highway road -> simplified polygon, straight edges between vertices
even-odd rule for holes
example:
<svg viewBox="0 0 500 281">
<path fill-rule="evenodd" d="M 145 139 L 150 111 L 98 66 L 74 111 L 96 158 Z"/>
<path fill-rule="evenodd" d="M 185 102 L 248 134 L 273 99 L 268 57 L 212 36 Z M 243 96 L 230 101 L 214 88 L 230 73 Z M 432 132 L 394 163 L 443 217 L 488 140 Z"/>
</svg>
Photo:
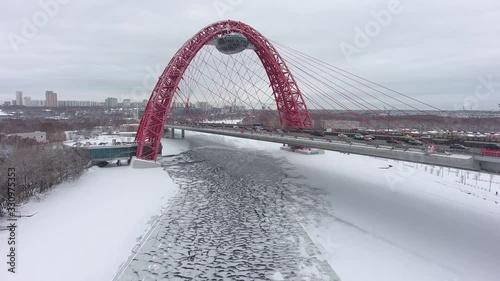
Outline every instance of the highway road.
<svg viewBox="0 0 500 281">
<path fill-rule="evenodd" d="M 424 152 L 427 151 L 427 146 L 434 145 L 436 152 L 452 154 L 469 155 L 481 155 L 481 148 L 477 147 L 469 147 L 466 149 L 450 149 L 449 145 L 445 145 L 432 143 L 432 140 L 426 139 L 419 139 L 424 144 L 420 146 L 408 144 L 402 141 L 398 143 L 389 143 L 384 139 L 380 139 L 381 135 L 372 135 L 376 138 L 373 140 L 356 140 L 352 137 L 354 133 L 346 133 L 347 137 L 340 137 L 336 135 L 327 135 L 321 136 L 309 134 L 308 132 L 284 132 L 286 133 L 270 132 L 265 130 L 257 131 L 253 130 L 255 133 L 268 134 L 288 136 L 306 139 L 322 140 L 356 144 L 360 145 L 377 146 L 384 146 L 393 147 L 397 149 L 405 149 Z M 204 124 L 195 127 L 204 128 L 218 128 L 237 132 L 241 130 L 242 125 L 235 129 L 233 125 L 211 124 Z M 245 126 L 245 132 L 252 132 L 251 126 Z M 165 126 L 179 125 L 183 126 L 181 124 L 168 124 Z M 399 140 L 401 136 L 394 136 L 394 139 Z"/>
</svg>

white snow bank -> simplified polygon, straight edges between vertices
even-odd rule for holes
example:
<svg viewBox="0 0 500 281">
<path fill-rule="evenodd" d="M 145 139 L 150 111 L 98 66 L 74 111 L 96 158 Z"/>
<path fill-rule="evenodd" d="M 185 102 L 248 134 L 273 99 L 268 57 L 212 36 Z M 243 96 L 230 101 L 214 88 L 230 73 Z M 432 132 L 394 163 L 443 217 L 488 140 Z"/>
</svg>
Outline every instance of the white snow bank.
<svg viewBox="0 0 500 281">
<path fill-rule="evenodd" d="M 0 251 L 2 258 L 0 269 L 0 280 L 20 280 L 24 281 L 49 280 L 53 281 L 104 280 L 111 280 L 121 264 L 126 261 L 139 237 L 145 233 L 153 216 L 160 215 L 162 206 L 166 206 L 168 201 L 177 192 L 177 187 L 165 171 L 161 169 L 136 170 L 127 165 L 121 167 L 93 168 L 82 176 L 77 182 L 64 184 L 42 196 L 39 202 L 32 201 L 24 205 L 21 210 L 23 215 L 37 213 L 33 217 L 18 219 L 17 247 L 18 266 L 16 275 L 8 272 L 4 253 L 7 253 L 6 232 L 0 233 Z"/>
<path fill-rule="evenodd" d="M 168 139 L 164 138 L 160 141 L 162 141 L 162 156 L 177 154 L 184 152 L 189 150 L 189 143 L 184 139 L 177 138 L 175 139 Z M 186 132 L 186 137 L 191 135 L 190 132 Z M 176 132 L 178 131 L 180 130 L 176 130 Z"/>
</svg>

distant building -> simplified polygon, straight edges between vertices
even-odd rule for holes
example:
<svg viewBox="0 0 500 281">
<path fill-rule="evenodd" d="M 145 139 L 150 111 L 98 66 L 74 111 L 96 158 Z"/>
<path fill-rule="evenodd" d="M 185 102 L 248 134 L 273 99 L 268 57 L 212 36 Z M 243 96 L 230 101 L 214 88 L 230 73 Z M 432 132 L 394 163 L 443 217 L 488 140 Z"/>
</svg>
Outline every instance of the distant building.
<svg viewBox="0 0 500 281">
<path fill-rule="evenodd" d="M 15 106 L 17 105 L 17 101 L 16 100 L 12 100 L 12 105 Z"/>
<path fill-rule="evenodd" d="M 105 102 L 105 106 L 108 107 L 118 107 L 118 100 L 117 98 L 109 97 L 107 98 L 106 98 Z"/>
<path fill-rule="evenodd" d="M 184 109 L 186 107 L 186 103 L 184 102 L 172 102 L 172 103 L 171 107 L 174 108 L 180 108 Z M 194 105 L 192 102 L 191 105 L 188 107 L 194 107 Z"/>
<path fill-rule="evenodd" d="M 58 101 L 58 106 L 61 107 L 90 107 L 99 106 L 99 102 L 91 101 Z"/>
<path fill-rule="evenodd" d="M 10 106 L 11 104 L 11 102 L 5 101 L 3 104 L 3 106 Z"/>
<path fill-rule="evenodd" d="M 46 132 L 36 131 L 34 132 L 24 133 L 20 133 L 10 134 L 7 136 L 17 136 L 22 138 L 33 139 L 40 143 L 45 143 L 47 140 Z"/>
<path fill-rule="evenodd" d="M 342 129 L 346 130 L 351 129 L 359 129 L 360 127 L 360 123 L 359 121 L 341 120 L 322 120 L 323 125 L 322 123 L 324 129 L 334 129 L 332 130 L 338 129 Z"/>
<path fill-rule="evenodd" d="M 58 105 L 57 98 L 57 94 L 52 91 L 46 91 L 45 95 L 46 97 L 45 102 L 45 106 L 48 107 L 57 107 Z"/>
<path fill-rule="evenodd" d="M 125 107 L 130 107 L 131 105 L 131 100 L 129 99 L 124 99 L 122 103 L 122 106 Z"/>
<path fill-rule="evenodd" d="M 233 106 L 233 112 L 246 111 L 246 107 L 244 106 Z"/>
<path fill-rule="evenodd" d="M 122 132 L 136 132 L 138 130 L 139 126 L 139 124 L 124 124 L 119 126 L 119 130 Z"/>
<path fill-rule="evenodd" d="M 27 96 L 25 97 L 24 98 L 23 105 L 26 106 L 31 106 L 31 97 Z"/>
<path fill-rule="evenodd" d="M 212 107 L 208 102 L 197 102 L 196 104 L 196 108 L 200 109 L 204 111 L 207 111 L 213 108 Z"/>
<path fill-rule="evenodd" d="M 44 107 L 45 105 L 45 101 L 43 100 L 31 100 L 31 106 L 34 107 Z"/>
<path fill-rule="evenodd" d="M 141 102 L 131 102 L 131 107 L 137 108 L 144 107 L 143 103 Z"/>
<path fill-rule="evenodd" d="M 21 105 L 22 107 L 23 103 L 23 95 L 22 91 L 16 91 L 16 105 Z"/>
</svg>

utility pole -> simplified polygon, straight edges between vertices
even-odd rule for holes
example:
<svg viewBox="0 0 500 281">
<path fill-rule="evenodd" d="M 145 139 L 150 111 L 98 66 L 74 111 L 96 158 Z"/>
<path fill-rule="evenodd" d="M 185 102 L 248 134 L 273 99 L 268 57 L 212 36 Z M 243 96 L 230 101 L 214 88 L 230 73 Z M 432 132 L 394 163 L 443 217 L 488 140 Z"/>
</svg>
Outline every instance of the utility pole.
<svg viewBox="0 0 500 281">
<path fill-rule="evenodd" d="M 387 109 L 385 106 L 384 108 L 387 112 L 387 134 L 389 134 L 390 128 L 390 118 L 392 110 L 392 108 L 388 110 Z"/>
</svg>

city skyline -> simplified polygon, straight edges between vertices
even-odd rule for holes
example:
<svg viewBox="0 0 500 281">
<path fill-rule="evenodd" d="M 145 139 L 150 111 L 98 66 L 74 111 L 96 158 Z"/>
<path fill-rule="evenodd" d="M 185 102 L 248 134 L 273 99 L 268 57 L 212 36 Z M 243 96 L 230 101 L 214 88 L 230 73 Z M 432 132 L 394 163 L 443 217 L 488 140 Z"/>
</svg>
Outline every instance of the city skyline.
<svg viewBox="0 0 500 281">
<path fill-rule="evenodd" d="M 16 101 L 16 105 L 25 105 L 29 106 L 30 105 L 26 104 L 26 100 L 30 100 L 28 101 L 32 102 L 46 101 L 46 97 L 42 98 L 44 99 L 40 99 L 31 95 L 26 95 L 25 92 L 21 91 L 16 91 L 14 95 L 14 99 L 10 98 L 4 99 L 5 100 L 0 100 L 0 105 L 4 104 L 6 102 Z M 80 102 L 101 103 L 105 103 L 107 99 L 111 98 L 115 98 L 113 97 L 107 97 L 101 100 L 85 100 L 81 99 L 59 100 L 57 101 L 70 102 Z M 144 102 L 144 100 L 139 100 L 123 99 L 122 102 L 124 101 L 128 101 L 130 103 L 137 103 Z M 51 92 L 55 93 L 56 92 L 46 90 L 44 95 L 48 94 L 47 93 L 47 92 Z M 22 100 L 21 104 L 19 104 L 19 100 Z M 40 105 L 36 105 L 34 106 L 38 106 Z"/>
<path fill-rule="evenodd" d="M 122 99 L 121 101 L 115 97 L 108 97 L 103 100 L 99 101 L 85 100 L 58 100 L 57 93 L 47 90 L 45 93 L 45 99 L 43 100 L 34 99 L 30 96 L 24 95 L 23 91 L 16 91 L 15 96 L 16 105 L 26 106 L 31 107 L 56 107 L 52 104 L 51 106 L 47 106 L 47 100 L 49 95 L 55 95 L 55 103 L 59 106 L 98 106 L 117 107 L 121 106 L 126 107 L 130 107 L 134 106 L 138 104 L 145 106 L 148 100 L 137 101 L 129 99 Z M 192 107 L 207 109 L 214 107 L 212 104 L 206 101 L 196 101 L 188 103 Z M 174 107 L 185 107 L 186 103 L 173 100 L 171 106 Z M 0 100 L 0 105 L 13 105 L 12 103 L 8 104 L 11 101 L 4 101 Z M 23 101 L 20 103 L 17 101 L 19 100 Z M 241 108 L 241 106 L 236 106 L 237 108 Z"/>
<path fill-rule="evenodd" d="M 284 1 L 242 1 L 237 4 L 217 8 L 212 1 L 198 1 L 167 3 L 161 1 L 130 3 L 117 9 L 114 0 L 105 3 L 89 1 L 82 3 L 70 2 L 59 7 L 59 12 L 26 43 L 12 44 L 12 34 L 22 34 L 23 18 L 31 19 L 34 11 L 42 10 L 37 3 L 6 0 L 6 8 L 1 15 L 4 39 L 0 44 L 0 100 L 9 100 L 12 92 L 22 89 L 28 97 L 43 92 L 47 85 L 66 95 L 68 99 L 101 100 L 111 96 L 140 100 L 149 98 L 159 74 L 182 44 L 203 27 L 213 22 L 229 18 L 242 21 L 252 25 L 270 39 L 426 102 L 432 102 L 442 109 L 453 109 L 459 105 L 467 105 L 484 79 L 498 94 L 498 70 L 500 66 L 500 52 L 491 46 L 499 46 L 498 27 L 495 16 L 500 10 L 500 3 L 492 0 L 482 0 L 474 4 L 463 0 L 448 3 L 397 1 L 349 1 L 342 2 L 312 1 L 307 4 Z M 389 23 L 382 21 L 380 32 L 369 38 L 362 32 L 386 11 L 388 3 L 399 3 L 400 7 L 392 15 Z M 497 102 L 492 95 L 478 104 L 479 109 L 490 110 Z M 288 13 L 275 13 L 273 9 L 261 9 L 268 7 L 286 7 Z M 101 18 L 98 22 L 87 20 L 93 16 Z M 359 45 L 360 38 L 367 39 Z"/>
</svg>

